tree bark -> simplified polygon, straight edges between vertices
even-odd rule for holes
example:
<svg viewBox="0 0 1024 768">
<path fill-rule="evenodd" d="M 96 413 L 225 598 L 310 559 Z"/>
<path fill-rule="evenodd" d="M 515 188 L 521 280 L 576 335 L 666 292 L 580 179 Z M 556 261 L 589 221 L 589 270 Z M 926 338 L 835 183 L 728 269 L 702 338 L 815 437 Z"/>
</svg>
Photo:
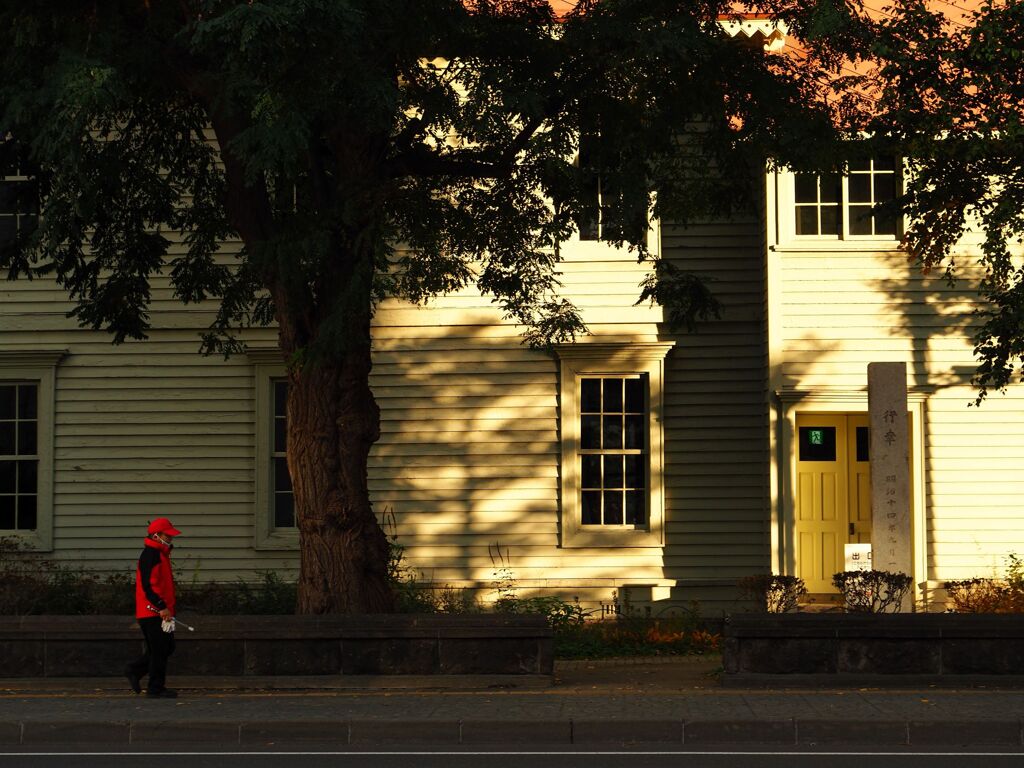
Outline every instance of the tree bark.
<svg viewBox="0 0 1024 768">
<path fill-rule="evenodd" d="M 387 574 L 389 543 L 374 514 L 368 493 L 367 466 L 369 451 L 379 437 L 380 412 L 369 386 L 370 361 L 368 317 L 364 343 L 342 353 L 337 360 L 312 362 L 289 373 L 287 458 L 292 481 L 301 555 L 298 587 L 297 614 L 348 613 L 377 613 L 393 611 L 394 600 Z"/>
</svg>

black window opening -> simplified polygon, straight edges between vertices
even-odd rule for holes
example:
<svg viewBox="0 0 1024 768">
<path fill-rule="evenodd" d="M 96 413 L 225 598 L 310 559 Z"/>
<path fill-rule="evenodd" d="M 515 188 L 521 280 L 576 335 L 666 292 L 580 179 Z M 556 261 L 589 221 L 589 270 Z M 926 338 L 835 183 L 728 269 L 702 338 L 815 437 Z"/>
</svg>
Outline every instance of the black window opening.
<svg viewBox="0 0 1024 768">
<path fill-rule="evenodd" d="M 869 427 L 858 426 L 855 431 L 856 453 L 856 461 L 861 462 L 865 462 L 869 461 L 870 457 L 869 445 L 870 441 L 870 431 Z"/>
<path fill-rule="evenodd" d="M 854 160 L 849 163 L 847 175 L 796 173 L 794 179 L 795 234 L 800 235 L 843 236 L 895 236 L 897 232 L 897 216 L 890 210 L 876 210 L 876 206 L 891 202 L 896 199 L 898 188 L 898 163 L 892 156 Z M 845 206 L 847 216 L 845 222 L 842 214 Z"/>
<path fill-rule="evenodd" d="M 38 527 L 39 460 L 38 449 L 38 382 L 19 383 L 0 383 L 0 531 L 35 531 Z"/>
<path fill-rule="evenodd" d="M 640 376 L 623 377 L 594 377 L 580 379 L 580 450 L 581 524 L 591 526 L 621 526 L 639 527 L 647 525 L 649 452 L 646 432 L 647 416 L 647 378 Z"/>
<path fill-rule="evenodd" d="M 35 230 L 38 224 L 39 206 L 39 191 L 36 176 L 28 161 L 22 148 L 15 142 L 9 139 L 0 142 L 0 247 L 11 244 Z"/>
<path fill-rule="evenodd" d="M 288 470 L 286 449 L 287 443 L 287 413 L 286 409 L 288 386 L 286 380 L 272 380 L 273 395 L 272 414 L 273 429 L 272 438 L 273 442 L 271 456 L 272 465 L 271 482 L 272 517 L 275 528 L 295 528 L 294 499 L 290 475 Z"/>
<path fill-rule="evenodd" d="M 592 129 L 581 132 L 577 162 L 582 178 L 586 203 L 576 220 L 580 241 L 615 241 L 621 239 L 638 242 L 645 238 L 649 226 L 646 205 L 643 211 L 622 212 L 623 191 L 615 185 L 614 174 L 602 170 L 618 162 L 615 158 L 606 158 L 603 154 L 599 130 Z"/>
<path fill-rule="evenodd" d="M 836 428 L 829 426 L 808 426 L 799 428 L 799 461 L 821 461 L 832 462 L 836 461 Z"/>
</svg>

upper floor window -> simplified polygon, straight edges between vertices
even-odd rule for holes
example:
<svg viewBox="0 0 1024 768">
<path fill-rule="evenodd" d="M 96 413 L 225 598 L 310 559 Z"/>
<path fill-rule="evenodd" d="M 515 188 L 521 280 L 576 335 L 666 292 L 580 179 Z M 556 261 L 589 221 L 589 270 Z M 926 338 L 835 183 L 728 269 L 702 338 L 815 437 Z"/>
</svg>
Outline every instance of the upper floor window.
<svg viewBox="0 0 1024 768">
<path fill-rule="evenodd" d="M 820 175 L 804 173 L 793 174 L 792 200 L 793 204 L 792 233 L 797 236 L 811 236 L 840 239 L 864 237 L 895 238 L 898 234 L 897 217 L 890 211 L 875 209 L 877 205 L 893 201 L 898 193 L 899 172 L 897 161 L 891 156 L 850 161 L 847 175 L 829 174 Z"/>
<path fill-rule="evenodd" d="M 0 141 L 0 246 L 12 242 L 20 235 L 24 235 L 35 229 L 38 221 L 39 199 L 37 182 L 21 148 L 13 140 Z"/>
<path fill-rule="evenodd" d="M 592 129 L 581 132 L 578 155 L 576 163 L 583 173 L 588 203 L 577 220 L 579 239 L 583 241 L 614 241 L 622 238 L 634 241 L 641 241 L 649 229 L 646 211 L 638 212 L 624 221 L 616 215 L 621 208 L 623 193 L 614 183 L 611 174 L 601 173 L 606 163 L 598 130 Z"/>
<path fill-rule="evenodd" d="M 276 379 L 272 381 L 273 393 L 273 442 L 271 458 L 273 464 L 272 479 L 272 509 L 273 527 L 277 529 L 295 528 L 294 500 L 290 476 L 287 464 L 287 420 L 286 409 L 288 386 L 286 380 Z"/>
</svg>

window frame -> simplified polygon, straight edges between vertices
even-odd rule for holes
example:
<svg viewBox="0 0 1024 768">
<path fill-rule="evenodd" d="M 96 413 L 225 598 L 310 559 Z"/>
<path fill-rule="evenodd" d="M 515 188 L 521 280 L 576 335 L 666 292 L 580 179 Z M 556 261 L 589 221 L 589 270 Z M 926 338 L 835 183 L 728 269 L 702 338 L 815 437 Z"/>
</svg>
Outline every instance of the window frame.
<svg viewBox="0 0 1024 768">
<path fill-rule="evenodd" d="M 6 174 L 2 165 L 2 158 L 0 158 L 0 187 L 7 185 L 14 187 L 21 185 L 34 190 L 35 200 L 34 211 L 22 212 L 20 205 L 16 211 L 12 213 L 0 211 L 0 218 L 14 220 L 14 234 L 13 238 L 6 240 L 0 235 L 0 248 L 15 242 L 22 237 L 36 229 L 39 223 L 41 203 L 39 192 L 37 175 L 32 168 L 27 166 L 18 146 L 12 139 L 0 137 L 0 152 L 4 152 L 4 144 L 10 144 L 12 148 L 7 150 L 17 153 L 15 174 Z M 31 221 L 31 225 L 26 225 L 22 221 Z"/>
<path fill-rule="evenodd" d="M 0 535 L 17 538 L 34 551 L 53 551 L 54 506 L 54 446 L 56 405 L 55 398 L 56 368 L 68 353 L 66 349 L 51 350 L 0 350 L 0 382 L 5 384 L 24 383 L 34 383 L 38 385 L 37 404 L 37 526 L 35 530 L 3 529 Z"/>
<path fill-rule="evenodd" d="M 248 347 L 245 353 L 253 365 L 254 385 L 254 427 L 255 431 L 254 472 L 254 549 L 260 551 L 291 551 L 300 549 L 298 528 L 287 529 L 275 527 L 273 517 L 273 425 L 274 381 L 286 377 L 286 369 L 279 349 L 275 347 Z"/>
<path fill-rule="evenodd" d="M 674 342 L 628 342 L 624 343 L 589 343 L 553 345 L 559 361 L 559 412 L 561 461 L 560 548 L 605 547 L 663 547 L 665 543 L 664 504 L 664 373 L 666 356 L 674 346 Z M 648 492 L 647 525 L 642 528 L 582 524 L 582 512 L 580 466 L 580 422 L 579 383 L 582 378 L 605 377 L 629 377 L 639 375 L 647 380 L 647 424 L 646 434 L 648 454 L 647 480 Z"/>
<path fill-rule="evenodd" d="M 776 174 L 777 209 L 776 214 L 779 243 L 797 246 L 822 246 L 826 248 L 853 249 L 869 245 L 891 250 L 897 247 L 905 230 L 905 223 L 902 217 L 897 217 L 895 234 L 865 234 L 859 235 L 850 233 L 850 212 L 849 186 L 850 172 L 838 174 L 840 185 L 839 216 L 839 234 L 796 234 L 796 173 L 788 169 L 779 169 Z M 902 195 L 906 166 L 904 158 L 896 156 L 894 171 L 896 196 Z"/>
</svg>

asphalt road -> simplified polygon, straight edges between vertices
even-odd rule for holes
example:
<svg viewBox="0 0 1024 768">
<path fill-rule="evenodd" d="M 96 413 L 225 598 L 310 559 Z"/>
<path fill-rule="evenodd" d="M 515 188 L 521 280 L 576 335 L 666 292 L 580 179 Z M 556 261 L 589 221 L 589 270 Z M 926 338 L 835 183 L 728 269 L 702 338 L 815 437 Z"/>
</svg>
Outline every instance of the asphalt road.
<svg viewBox="0 0 1024 768">
<path fill-rule="evenodd" d="M 489 768 L 655 768 L 821 768 L 861 768 L 868 764 L 875 768 L 1005 768 L 1021 766 L 1024 753 L 997 751 L 952 752 L 892 751 L 815 751 L 811 750 L 745 751 L 728 750 L 672 751 L 639 749 L 602 752 L 584 752 L 558 749 L 503 752 L 498 748 L 486 751 L 430 752 L 416 751 L 338 752 L 308 750 L 283 752 L 184 752 L 180 753 L 136 752 L 51 752 L 39 754 L 0 752 L 0 763 L 6 768 L 135 768 L 141 762 L 149 768 L 348 768 L 477 768 L 483 763 Z"/>
</svg>

